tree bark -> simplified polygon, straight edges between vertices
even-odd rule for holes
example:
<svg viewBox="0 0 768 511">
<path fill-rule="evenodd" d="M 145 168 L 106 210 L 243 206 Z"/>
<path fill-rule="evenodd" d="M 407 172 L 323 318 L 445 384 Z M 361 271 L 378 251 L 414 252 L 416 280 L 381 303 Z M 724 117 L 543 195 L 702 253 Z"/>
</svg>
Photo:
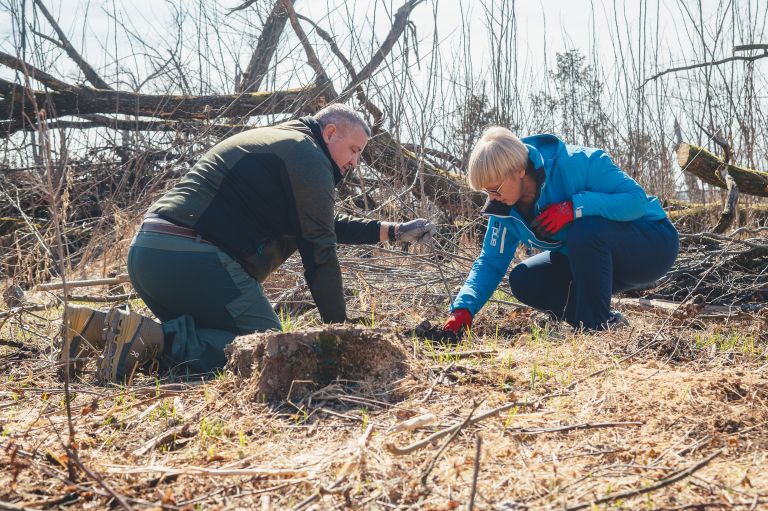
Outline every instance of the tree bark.
<svg viewBox="0 0 768 511">
<path fill-rule="evenodd" d="M 683 170 L 696 176 L 705 182 L 721 188 L 727 189 L 728 185 L 719 171 L 723 164 L 723 160 L 714 154 L 703 148 L 685 143 L 681 143 L 677 148 L 678 163 Z M 768 172 L 743 168 L 728 163 L 727 168 L 728 175 L 732 176 L 740 192 L 761 197 L 768 197 Z"/>
<path fill-rule="evenodd" d="M 309 87 L 273 92 L 262 92 L 226 95 L 198 96 L 164 95 L 154 95 L 94 89 L 89 87 L 73 87 L 71 91 L 46 92 L 28 89 L 13 83 L 0 79 L 0 127 L 11 132 L 24 128 L 25 118 L 29 120 L 37 118 L 28 96 L 34 94 L 39 107 L 45 110 L 46 119 L 51 119 L 64 116 L 79 116 L 91 114 L 118 114 L 151 117 L 167 120 L 213 120 L 221 118 L 287 113 L 309 113 L 317 110 L 317 106 L 325 101 L 326 90 L 314 85 Z"/>
<path fill-rule="evenodd" d="M 455 215 L 462 213 L 467 213 L 462 206 L 464 202 L 463 198 L 469 198 L 472 203 L 479 208 L 485 202 L 482 194 L 472 191 L 458 179 L 445 170 L 438 167 L 424 160 L 420 160 L 416 154 L 406 149 L 386 131 L 380 130 L 371 138 L 363 153 L 364 158 L 369 165 L 379 170 L 383 175 L 392 176 L 402 175 L 410 182 L 415 185 L 420 167 L 424 177 L 424 192 L 431 201 L 448 213 Z M 417 198 L 421 198 L 421 189 L 417 186 L 411 186 L 410 190 Z"/>
<path fill-rule="evenodd" d="M 713 229 L 713 233 L 721 234 L 725 232 L 732 224 L 736 216 L 739 193 L 739 188 L 732 176 L 726 172 L 724 178 L 727 184 L 728 194 L 724 208 L 716 225 Z"/>
</svg>

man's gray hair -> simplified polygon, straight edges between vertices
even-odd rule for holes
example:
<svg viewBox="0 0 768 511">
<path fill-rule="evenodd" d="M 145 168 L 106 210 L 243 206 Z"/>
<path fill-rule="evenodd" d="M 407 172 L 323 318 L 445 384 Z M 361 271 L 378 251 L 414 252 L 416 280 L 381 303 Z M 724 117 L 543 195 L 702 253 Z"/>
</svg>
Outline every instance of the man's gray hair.
<svg viewBox="0 0 768 511">
<path fill-rule="evenodd" d="M 369 126 L 360 113 L 345 104 L 335 103 L 325 107 L 312 116 L 319 123 L 322 128 L 330 124 L 342 127 L 347 127 L 356 125 L 362 127 L 369 138 L 372 134 Z"/>
</svg>

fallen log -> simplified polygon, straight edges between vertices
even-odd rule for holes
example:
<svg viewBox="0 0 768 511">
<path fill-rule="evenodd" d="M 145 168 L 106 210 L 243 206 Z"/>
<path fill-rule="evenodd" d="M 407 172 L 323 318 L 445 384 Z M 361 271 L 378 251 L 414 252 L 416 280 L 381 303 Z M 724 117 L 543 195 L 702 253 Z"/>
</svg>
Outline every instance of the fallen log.
<svg viewBox="0 0 768 511">
<path fill-rule="evenodd" d="M 34 96 L 37 105 L 48 120 L 65 116 L 80 116 L 92 114 L 118 114 L 156 118 L 167 120 L 213 120 L 224 117 L 230 118 L 234 117 L 289 113 L 309 113 L 315 111 L 317 104 L 325 94 L 324 89 L 316 85 L 273 92 L 259 92 L 224 95 L 191 96 L 142 94 L 120 91 L 95 89 L 84 86 L 74 86 L 64 91 L 46 91 L 34 90 L 0 79 L 0 125 L 5 131 L 14 132 L 24 128 L 25 118 L 36 119 L 38 114 L 28 97 Z"/>
<path fill-rule="evenodd" d="M 761 197 L 768 197 L 768 172 L 745 168 L 730 164 L 725 165 L 723 160 L 709 151 L 701 147 L 685 143 L 680 143 L 677 148 L 678 163 L 683 170 L 714 186 L 727 189 L 728 185 L 720 170 L 725 166 L 728 175 L 732 177 L 740 192 Z"/>
<path fill-rule="evenodd" d="M 411 183 L 410 190 L 418 199 L 422 197 L 422 184 L 419 179 L 419 172 L 423 178 L 423 194 L 442 209 L 455 214 L 466 213 L 467 206 L 480 208 L 484 202 L 484 196 L 480 193 L 474 192 L 457 177 L 421 158 L 415 153 L 407 149 L 388 132 L 384 130 L 378 130 L 370 140 L 363 152 L 363 156 L 369 166 L 376 168 L 385 176 L 394 176 L 401 175 Z"/>
</svg>

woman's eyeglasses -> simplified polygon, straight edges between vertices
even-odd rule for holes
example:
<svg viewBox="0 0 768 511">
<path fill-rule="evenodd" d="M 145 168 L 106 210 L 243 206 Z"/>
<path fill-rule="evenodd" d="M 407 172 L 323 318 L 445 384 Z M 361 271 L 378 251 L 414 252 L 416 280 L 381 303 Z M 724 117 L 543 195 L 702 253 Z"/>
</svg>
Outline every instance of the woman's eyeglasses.
<svg viewBox="0 0 768 511">
<path fill-rule="evenodd" d="M 501 195 L 500 191 L 506 182 L 506 179 L 502 181 L 502 182 L 497 188 L 493 189 L 483 189 L 483 192 L 490 196 L 499 196 Z"/>
</svg>

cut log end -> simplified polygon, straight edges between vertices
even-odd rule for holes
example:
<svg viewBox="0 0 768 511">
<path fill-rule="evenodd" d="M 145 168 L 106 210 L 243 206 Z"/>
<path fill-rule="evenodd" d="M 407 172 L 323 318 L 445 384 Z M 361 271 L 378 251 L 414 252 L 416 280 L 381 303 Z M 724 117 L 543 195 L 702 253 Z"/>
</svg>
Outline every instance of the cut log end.
<svg viewBox="0 0 768 511">
<path fill-rule="evenodd" d="M 692 145 L 685 143 L 681 143 L 676 147 L 679 166 L 686 172 L 711 185 L 722 188 L 727 188 L 727 184 L 723 176 L 726 170 L 739 188 L 740 193 L 764 197 L 768 196 L 768 172 L 736 166 L 732 163 L 727 164 L 723 159 L 702 147 Z"/>
<path fill-rule="evenodd" d="M 676 149 L 678 164 L 683 169 L 688 164 L 691 146 L 684 142 L 678 144 Z"/>
</svg>

